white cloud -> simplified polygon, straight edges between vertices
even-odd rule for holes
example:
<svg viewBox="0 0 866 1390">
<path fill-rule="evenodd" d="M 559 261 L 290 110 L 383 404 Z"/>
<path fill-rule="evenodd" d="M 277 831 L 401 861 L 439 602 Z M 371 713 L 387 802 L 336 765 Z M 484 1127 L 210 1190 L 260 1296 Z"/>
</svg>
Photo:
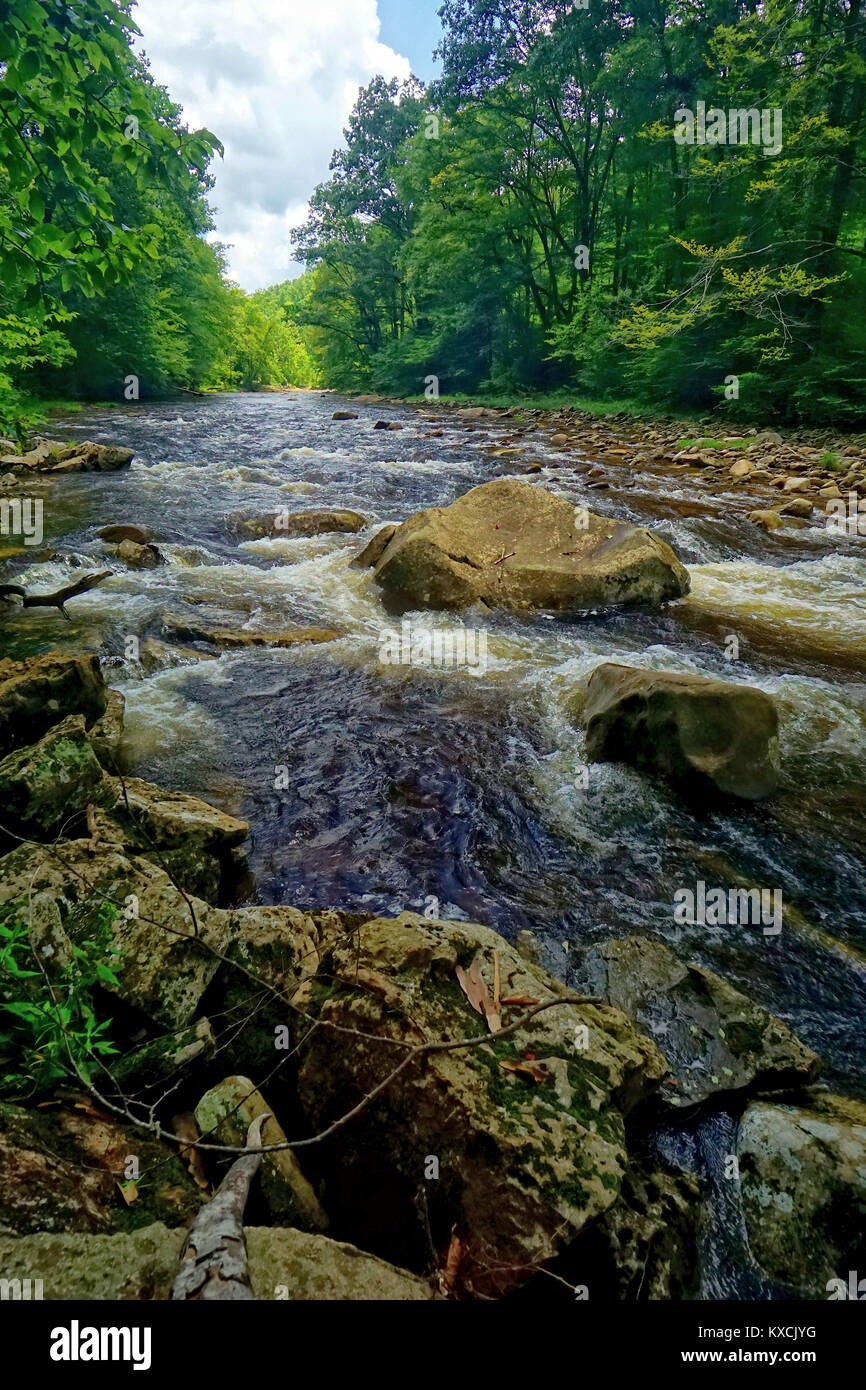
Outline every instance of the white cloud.
<svg viewBox="0 0 866 1390">
<path fill-rule="evenodd" d="M 140 0 L 133 15 L 143 35 L 137 46 L 149 56 L 153 76 L 183 108 L 187 124 L 210 128 L 225 145 L 225 159 L 211 166 L 217 180 L 211 199 L 217 211 L 217 239 L 232 244 L 229 260 L 231 275 L 247 290 L 257 289 L 300 272 L 291 259 L 289 230 L 303 220 L 306 203 L 315 185 L 327 177 L 331 151 L 337 146 L 359 88 L 377 73 L 404 78 L 410 74 L 409 61 L 379 41 L 378 0 Z"/>
</svg>

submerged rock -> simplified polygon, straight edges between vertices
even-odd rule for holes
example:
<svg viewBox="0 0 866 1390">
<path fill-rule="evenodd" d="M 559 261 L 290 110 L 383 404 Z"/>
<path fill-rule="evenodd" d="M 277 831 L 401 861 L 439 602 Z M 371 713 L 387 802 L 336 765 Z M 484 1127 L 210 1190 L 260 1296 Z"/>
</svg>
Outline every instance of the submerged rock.
<svg viewBox="0 0 866 1390">
<path fill-rule="evenodd" d="M 331 629 L 316 627 L 291 627 L 274 632 L 240 629 L 227 629 L 192 623 L 185 620 L 166 617 L 163 622 L 163 633 L 178 641 L 203 642 L 224 650 L 264 647 L 286 648 L 307 643 L 320 643 L 336 640 L 340 634 Z"/>
<path fill-rule="evenodd" d="M 668 672 L 605 663 L 595 669 L 589 679 L 583 717 L 586 724 L 586 759 L 590 762 L 628 762 L 643 771 L 659 773 L 674 782 L 699 792 L 713 791 L 754 801 L 770 795 L 778 786 L 778 716 L 772 699 L 760 690 L 702 676 Z"/>
<path fill-rule="evenodd" d="M 366 518 L 357 512 L 344 509 L 314 510 L 295 513 L 279 511 L 262 516 L 252 516 L 244 512 L 234 512 L 226 519 L 230 532 L 242 540 L 288 537 L 311 537 L 332 532 L 353 534 L 363 529 L 367 524 Z"/>
<path fill-rule="evenodd" d="M 312 1124 L 322 1128 L 372 1091 L 404 1057 L 404 1046 L 480 1035 L 484 1041 L 472 1047 L 434 1052 L 407 1068 L 341 1133 L 339 1166 L 327 1188 L 328 1211 L 336 1222 L 336 1205 L 355 1236 L 363 1229 L 365 1241 L 410 1242 L 409 1229 L 417 1220 L 416 1200 L 425 1192 L 434 1239 L 446 1248 L 455 1223 L 462 1235 L 461 1284 L 476 1294 L 501 1294 L 522 1282 L 614 1203 L 626 1168 L 624 1115 L 654 1091 L 666 1068 L 658 1049 L 614 1009 L 564 1002 L 536 1016 L 520 1035 L 491 1037 L 461 988 L 456 967 L 480 969 L 492 995 L 499 979 L 505 1019 L 518 1019 L 527 1002 L 561 999 L 562 985 L 524 961 L 498 934 L 475 924 L 430 921 L 407 913 L 396 919 L 371 919 L 327 951 L 317 977 L 301 986 L 293 1002 L 320 1020 L 302 1042 L 298 1093 Z M 424 1181 L 432 1157 L 437 1162 L 437 1182 Z"/>
<path fill-rule="evenodd" d="M 819 1059 L 785 1025 L 713 972 L 681 960 L 671 948 L 661 942 L 637 936 L 592 946 L 581 959 L 577 974 L 583 985 L 606 1000 L 654 1038 L 671 1069 L 658 1094 L 663 1104 L 676 1108 L 692 1106 L 723 1093 L 806 1084 L 814 1077 Z"/>
<path fill-rule="evenodd" d="M 101 528 L 97 533 L 98 537 L 107 542 L 117 544 L 127 541 L 143 546 L 150 544 L 154 539 L 154 533 L 147 527 L 131 524 L 112 524 Z"/>
<path fill-rule="evenodd" d="M 740 1123 L 737 1150 L 743 1206 L 750 1249 L 756 1260 L 775 1280 L 810 1297 L 835 1300 L 864 1297 L 864 1250 L 866 1246 L 866 1104 L 822 1093 L 809 1100 L 808 1109 L 760 1102 L 750 1105 Z"/>
<path fill-rule="evenodd" d="M 646 530 L 588 513 L 543 489 L 518 480 L 501 479 L 478 486 L 449 506 L 418 513 L 400 525 L 375 563 L 374 576 L 378 585 L 407 607 L 460 608 L 481 600 L 491 606 L 517 609 L 540 608 L 574 611 L 639 603 L 657 603 L 689 592 L 689 576 L 670 546 Z"/>
</svg>

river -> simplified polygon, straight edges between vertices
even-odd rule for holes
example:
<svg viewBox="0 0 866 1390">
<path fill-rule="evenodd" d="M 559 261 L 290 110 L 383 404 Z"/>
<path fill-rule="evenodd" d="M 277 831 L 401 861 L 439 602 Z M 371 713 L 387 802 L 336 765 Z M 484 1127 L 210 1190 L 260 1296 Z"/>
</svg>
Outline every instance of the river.
<svg viewBox="0 0 866 1390">
<path fill-rule="evenodd" d="M 47 649 L 98 650 L 108 678 L 127 698 L 127 763 L 135 775 L 201 795 L 252 824 L 250 865 L 259 901 L 397 914 L 406 909 L 480 921 L 513 938 L 524 927 L 537 932 L 550 968 L 567 980 L 578 945 L 633 931 L 654 934 L 721 973 L 786 1021 L 825 1061 L 824 1075 L 838 1090 L 866 1094 L 866 845 L 866 539 L 840 540 L 821 527 L 768 535 L 747 520 L 743 495 L 714 494 L 670 472 L 605 464 L 606 489 L 589 486 L 590 450 L 554 450 L 548 430 L 522 433 L 513 421 L 485 418 L 469 427 L 451 411 L 423 414 L 409 407 L 357 404 L 358 421 L 331 421 L 335 408 L 350 404 L 331 394 L 222 395 L 188 402 L 85 410 L 51 433 L 127 444 L 137 452 L 130 471 L 52 479 L 45 496 L 45 542 L 53 556 L 14 556 L 3 577 L 46 592 L 68 582 L 82 566 L 114 569 L 112 580 L 70 605 L 71 623 L 46 610 L 7 612 L 0 654 L 15 657 Z M 692 573 L 692 595 L 664 610 L 573 618 L 481 612 L 414 616 L 442 627 L 485 630 L 487 669 L 439 671 L 381 662 L 382 633 L 393 625 L 368 574 L 349 562 L 376 525 L 452 499 L 513 467 L 541 463 L 532 480 L 598 512 L 650 525 L 674 545 Z M 594 765 L 580 787 L 582 737 L 568 710 L 580 682 L 602 659 L 713 675 L 757 686 L 775 697 L 781 717 L 782 789 L 770 802 L 699 813 L 626 766 Z M 147 670 L 126 656 L 128 638 L 161 637 L 165 617 L 270 631 L 298 623 L 335 628 L 338 641 L 283 650 L 253 649 L 204 660 L 166 654 Z M 673 892 L 698 881 L 782 889 L 786 929 L 776 938 L 758 928 L 675 925 Z M 235 543 L 225 519 L 240 508 L 266 514 L 325 507 L 360 510 L 371 522 L 367 533 Z M 98 527 L 120 521 L 150 526 L 167 563 L 154 571 L 127 571 L 96 537 Z M 739 660 L 725 659 L 727 636 L 739 637 Z M 378 418 L 399 420 L 400 431 L 373 431 Z M 493 445 L 519 447 L 520 455 L 494 456 Z M 714 1296 L 731 1295 L 718 1268 Z"/>
</svg>

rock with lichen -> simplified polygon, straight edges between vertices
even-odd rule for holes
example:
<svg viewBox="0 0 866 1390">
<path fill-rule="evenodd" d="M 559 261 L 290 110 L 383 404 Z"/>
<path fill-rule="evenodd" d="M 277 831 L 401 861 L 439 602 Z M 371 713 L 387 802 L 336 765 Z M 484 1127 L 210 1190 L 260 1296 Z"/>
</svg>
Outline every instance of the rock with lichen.
<svg viewBox="0 0 866 1390">
<path fill-rule="evenodd" d="M 513 1035 L 491 1036 L 461 987 L 458 970 L 479 972 L 492 996 L 498 979 L 503 1024 L 519 1019 L 531 1000 L 562 1001 L 562 986 L 523 959 L 496 932 L 473 924 L 432 921 L 407 913 L 396 919 L 374 919 L 360 925 L 353 939 L 332 945 L 316 977 L 302 985 L 292 1001 L 320 1022 L 302 1041 L 299 1093 L 311 1124 L 320 1130 L 369 1095 L 406 1056 L 406 1047 L 480 1036 L 477 1045 L 437 1050 L 405 1068 L 341 1131 L 339 1177 L 325 1192 L 333 1221 L 335 1204 L 348 1224 L 366 1201 L 381 1223 L 414 1223 L 423 1194 L 435 1239 L 447 1246 L 453 1228 L 461 1233 L 461 1286 L 477 1295 L 501 1294 L 521 1283 L 614 1204 L 626 1172 L 625 1116 L 656 1088 L 667 1067 L 654 1043 L 640 1034 L 617 1009 L 589 1004 L 558 1002 Z M 438 1165 L 437 1182 L 424 1181 L 432 1157 Z"/>
</svg>

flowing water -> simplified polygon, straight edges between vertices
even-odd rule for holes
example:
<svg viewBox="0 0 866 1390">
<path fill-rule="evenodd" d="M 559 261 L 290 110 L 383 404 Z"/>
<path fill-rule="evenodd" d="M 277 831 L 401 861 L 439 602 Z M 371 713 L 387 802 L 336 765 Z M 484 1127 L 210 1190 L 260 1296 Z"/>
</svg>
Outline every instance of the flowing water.
<svg viewBox="0 0 866 1390">
<path fill-rule="evenodd" d="M 333 422 L 334 396 L 293 393 L 215 397 L 188 403 L 88 411 L 53 433 L 128 444 L 137 452 L 131 471 L 63 477 L 45 484 L 45 550 L 11 555 L 2 578 L 45 592 L 69 582 L 84 568 L 112 568 L 114 577 L 70 606 L 71 623 L 49 610 L 6 610 L 0 654 L 15 657 L 55 648 L 99 651 L 109 680 L 127 697 L 127 763 L 135 775 L 198 794 L 250 821 L 255 892 L 260 901 L 396 914 L 405 909 L 484 922 L 512 938 L 524 927 L 537 932 L 549 967 L 567 979 L 577 946 L 630 932 L 653 934 L 723 974 L 786 1021 L 825 1059 L 825 1076 L 837 1089 L 864 1094 L 866 975 L 866 539 L 839 539 L 821 527 L 767 536 L 745 518 L 767 498 L 715 495 L 669 470 L 608 465 L 600 489 L 589 452 L 553 450 L 548 432 L 493 418 L 467 424 L 450 413 L 359 405 L 357 421 Z M 474 485 L 530 463 L 543 465 L 533 480 L 597 511 L 650 525 L 674 545 L 693 576 L 690 598 L 660 610 L 572 618 L 494 613 L 408 614 L 409 622 L 486 633 L 487 667 L 436 670 L 381 661 L 382 638 L 400 622 L 387 614 L 368 572 L 350 567 L 352 557 L 380 523 L 453 500 Z M 774 696 L 781 714 L 782 789 L 770 802 L 697 812 L 661 786 L 624 766 L 592 765 L 582 787 L 582 738 L 572 706 L 581 683 L 597 664 L 607 660 L 716 676 L 757 686 Z M 128 638 L 165 640 L 164 621 L 170 619 L 262 631 L 309 623 L 338 630 L 338 641 L 283 650 L 251 649 L 206 660 L 161 649 L 146 666 L 129 658 Z M 785 906 L 785 930 L 674 925 L 674 891 L 700 881 L 781 889 Z M 265 514 L 335 507 L 358 509 L 371 523 L 363 535 L 235 542 L 227 517 L 239 509 Z M 135 522 L 153 529 L 167 564 L 151 571 L 128 571 L 95 536 L 99 526 Z M 711 1297 L 762 1296 L 744 1265 L 735 1279 L 710 1241 L 704 1287 Z M 723 1116 L 698 1127 L 695 1150 L 712 1146 Z M 400 432 L 373 431 L 381 417 L 401 421 Z M 726 660 L 726 641 L 739 640 L 739 660 Z M 493 445 L 520 451 L 496 457 Z"/>
</svg>

